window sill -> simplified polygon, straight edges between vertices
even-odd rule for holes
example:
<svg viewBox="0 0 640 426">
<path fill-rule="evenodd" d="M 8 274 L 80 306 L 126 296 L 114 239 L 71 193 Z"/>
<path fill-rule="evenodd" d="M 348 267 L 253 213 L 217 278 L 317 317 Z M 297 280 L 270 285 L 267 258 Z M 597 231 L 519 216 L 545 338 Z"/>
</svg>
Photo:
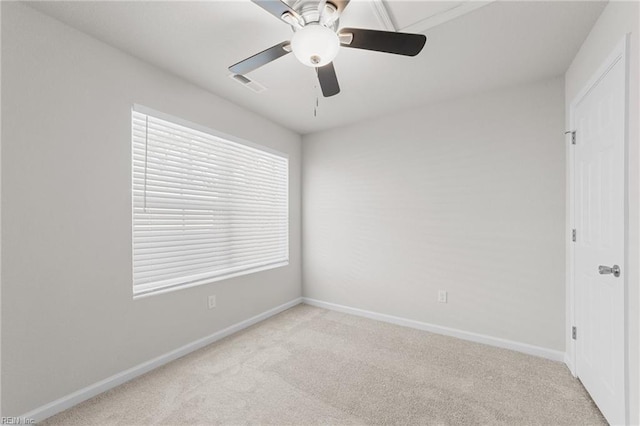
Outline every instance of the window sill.
<svg viewBox="0 0 640 426">
<path fill-rule="evenodd" d="M 184 289 L 198 286 L 212 283 L 250 274 L 277 268 L 289 265 L 289 261 L 287 260 L 282 262 L 271 264 L 237 272 L 230 274 L 198 280 L 198 281 L 188 283 L 175 285 L 140 291 L 136 293 L 134 288 L 133 300 L 136 300 L 145 298 L 156 295 L 168 293 Z"/>
</svg>

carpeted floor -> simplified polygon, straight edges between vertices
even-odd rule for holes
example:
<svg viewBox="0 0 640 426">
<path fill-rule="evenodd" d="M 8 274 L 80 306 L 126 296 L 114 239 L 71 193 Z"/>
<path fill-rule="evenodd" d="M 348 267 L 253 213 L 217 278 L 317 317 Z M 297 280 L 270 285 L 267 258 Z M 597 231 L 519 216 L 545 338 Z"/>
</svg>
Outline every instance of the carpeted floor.
<svg viewBox="0 0 640 426">
<path fill-rule="evenodd" d="M 248 329 L 220 341 L 96 397 L 40 423 L 44 425 L 148 425 L 276 424 L 281 425 L 333 424 L 471 425 L 484 424 L 521 425 L 574 425 L 607 424 L 582 387 L 563 364 L 519 353 L 303 305 L 299 305 Z"/>
</svg>

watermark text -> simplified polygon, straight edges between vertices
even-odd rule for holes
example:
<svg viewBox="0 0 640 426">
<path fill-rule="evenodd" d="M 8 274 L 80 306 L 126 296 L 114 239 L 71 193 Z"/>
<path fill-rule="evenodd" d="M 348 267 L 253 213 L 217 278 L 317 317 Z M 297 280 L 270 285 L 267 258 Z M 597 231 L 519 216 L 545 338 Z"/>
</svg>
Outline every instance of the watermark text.
<svg viewBox="0 0 640 426">
<path fill-rule="evenodd" d="M 35 424 L 35 420 L 33 418 L 21 417 L 0 417 L 0 425 L 30 425 Z"/>
</svg>

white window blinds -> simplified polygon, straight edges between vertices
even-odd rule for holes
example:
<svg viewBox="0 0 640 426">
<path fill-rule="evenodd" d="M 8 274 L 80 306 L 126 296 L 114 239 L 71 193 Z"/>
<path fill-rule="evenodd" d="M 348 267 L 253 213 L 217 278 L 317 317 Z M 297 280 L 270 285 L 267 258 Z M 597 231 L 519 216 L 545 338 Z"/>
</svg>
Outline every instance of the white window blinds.
<svg viewBox="0 0 640 426">
<path fill-rule="evenodd" d="M 288 260 L 288 159 L 283 156 L 217 136 L 212 133 L 164 119 L 132 110 L 133 257 L 133 293 L 137 296 L 205 283 L 287 264 Z"/>
</svg>

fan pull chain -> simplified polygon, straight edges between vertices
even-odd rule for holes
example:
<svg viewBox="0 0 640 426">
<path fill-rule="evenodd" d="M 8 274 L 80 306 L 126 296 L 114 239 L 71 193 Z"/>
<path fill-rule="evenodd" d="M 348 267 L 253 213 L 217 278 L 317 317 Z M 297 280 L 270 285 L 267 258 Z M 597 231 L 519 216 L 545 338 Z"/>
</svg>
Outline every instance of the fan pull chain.
<svg viewBox="0 0 640 426">
<path fill-rule="evenodd" d="M 318 85 L 316 84 L 314 84 L 314 88 L 316 93 L 316 99 L 314 107 L 313 112 L 314 117 L 317 117 L 317 113 L 319 105 L 318 89 Z M 316 74 L 318 73 L 318 69 L 316 67 Z"/>
</svg>

